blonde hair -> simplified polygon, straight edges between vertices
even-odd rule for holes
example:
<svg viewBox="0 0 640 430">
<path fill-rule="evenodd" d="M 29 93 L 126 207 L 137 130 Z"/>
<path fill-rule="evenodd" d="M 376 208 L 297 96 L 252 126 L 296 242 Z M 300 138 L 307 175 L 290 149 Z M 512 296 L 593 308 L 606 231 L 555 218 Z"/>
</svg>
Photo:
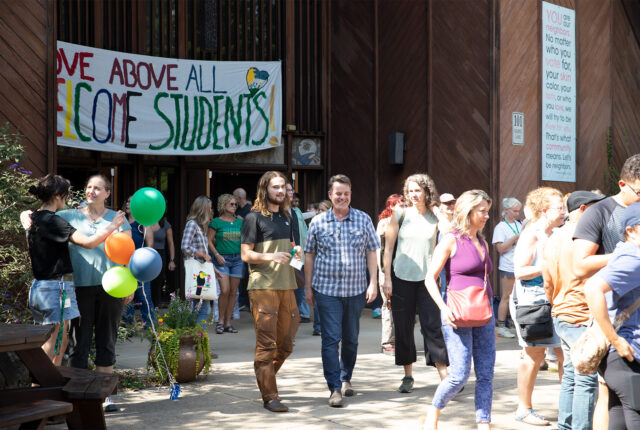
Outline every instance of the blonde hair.
<svg viewBox="0 0 640 430">
<path fill-rule="evenodd" d="M 227 204 L 232 200 L 236 200 L 236 197 L 230 194 L 226 194 L 219 195 L 217 202 L 217 210 L 219 215 L 221 215 L 224 213 L 224 209 Z"/>
<path fill-rule="evenodd" d="M 288 181 L 285 175 L 277 171 L 268 171 L 263 174 L 258 183 L 256 197 L 253 206 L 251 210 L 261 213 L 264 216 L 272 216 L 268 208 L 268 188 L 270 181 L 274 178 L 280 178 L 284 179 L 286 185 Z M 284 200 L 279 207 L 279 212 L 289 219 L 289 213 L 285 208 L 290 207 L 290 201 L 287 193 L 285 192 Z"/>
<path fill-rule="evenodd" d="M 551 197 L 558 197 L 562 200 L 564 195 L 557 189 L 550 187 L 540 187 L 529 192 L 526 198 L 525 206 L 530 212 L 532 221 L 537 221 L 541 216 L 543 211 L 549 208 Z"/>
<path fill-rule="evenodd" d="M 332 208 L 332 204 L 330 200 L 324 200 L 317 204 L 320 206 L 321 205 L 326 207 L 326 210 L 331 210 Z"/>
<path fill-rule="evenodd" d="M 457 231 L 464 236 L 469 236 L 471 228 L 470 215 L 474 208 L 484 201 L 486 201 L 491 207 L 492 200 L 486 192 L 482 190 L 469 190 L 459 196 L 456 202 L 453 216 L 452 229 Z M 481 231 L 479 231 L 480 236 L 483 237 Z"/>
<path fill-rule="evenodd" d="M 206 232 L 207 227 L 211 220 L 211 201 L 208 197 L 204 196 L 198 196 L 191 205 L 189 213 L 187 217 L 187 221 L 193 220 Z"/>
<path fill-rule="evenodd" d="M 405 179 L 403 187 L 403 194 L 407 206 L 413 206 L 408 194 L 408 187 L 410 182 L 414 182 L 424 190 L 426 194 L 426 199 L 425 203 L 427 208 L 429 209 L 433 206 L 439 204 L 438 194 L 434 181 L 426 174 L 419 173 L 421 174 L 413 174 Z"/>
</svg>

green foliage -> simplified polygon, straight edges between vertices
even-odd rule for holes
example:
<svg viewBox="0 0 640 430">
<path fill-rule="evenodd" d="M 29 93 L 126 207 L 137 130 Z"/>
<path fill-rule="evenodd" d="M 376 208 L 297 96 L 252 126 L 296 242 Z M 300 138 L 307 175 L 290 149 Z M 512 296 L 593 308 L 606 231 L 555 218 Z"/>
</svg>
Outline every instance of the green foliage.
<svg viewBox="0 0 640 430">
<path fill-rule="evenodd" d="M 197 322 L 197 310 L 194 311 L 190 300 L 183 300 L 172 294 L 168 310 L 162 317 L 158 318 L 155 325 L 160 348 L 156 348 L 153 332 L 150 327 L 147 333 L 151 343 L 147 366 L 148 371 L 153 368 L 156 381 L 163 383 L 168 381 L 168 376 L 164 364 L 165 360 L 172 375 L 176 375 L 178 370 L 180 339 L 184 337 L 192 337 L 195 341 L 197 350 L 195 368 L 199 367 L 198 359 L 202 353 L 205 359 L 203 373 L 208 374 L 211 363 L 208 334 L 203 325 L 205 321 Z M 160 353 L 164 356 L 164 362 Z"/>
<path fill-rule="evenodd" d="M 32 172 L 26 170 L 21 164 L 26 156 L 20 141 L 20 135 L 16 133 L 10 133 L 7 125 L 0 127 L 0 226 L 0 292 L 0 321 L 17 323 L 24 322 L 31 322 L 31 313 L 28 308 L 28 290 L 32 279 L 31 266 L 27 246 L 25 232 L 20 223 L 19 218 L 21 212 L 28 209 L 34 209 L 37 200 L 28 194 L 28 188 L 37 182 L 32 176 Z"/>
</svg>

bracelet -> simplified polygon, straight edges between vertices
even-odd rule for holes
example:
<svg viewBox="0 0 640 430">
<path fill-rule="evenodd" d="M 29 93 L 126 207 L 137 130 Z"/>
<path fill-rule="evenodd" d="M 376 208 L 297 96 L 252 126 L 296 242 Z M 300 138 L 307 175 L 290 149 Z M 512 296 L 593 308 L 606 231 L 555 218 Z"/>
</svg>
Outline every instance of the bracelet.
<svg viewBox="0 0 640 430">
<path fill-rule="evenodd" d="M 174 259 L 172 258 L 171 257 L 170 262 L 174 262 Z"/>
</svg>

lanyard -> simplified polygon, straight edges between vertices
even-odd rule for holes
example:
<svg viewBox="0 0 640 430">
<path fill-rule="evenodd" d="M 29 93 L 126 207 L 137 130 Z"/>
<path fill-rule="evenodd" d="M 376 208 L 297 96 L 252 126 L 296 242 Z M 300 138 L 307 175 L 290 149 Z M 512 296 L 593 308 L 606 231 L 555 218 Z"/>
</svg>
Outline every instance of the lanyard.
<svg viewBox="0 0 640 430">
<path fill-rule="evenodd" d="M 503 219 L 503 220 L 508 226 L 514 234 L 514 235 L 518 235 L 519 233 L 519 229 L 517 224 L 517 220 L 514 220 L 515 231 L 514 228 L 505 220 L 507 219 Z"/>
</svg>

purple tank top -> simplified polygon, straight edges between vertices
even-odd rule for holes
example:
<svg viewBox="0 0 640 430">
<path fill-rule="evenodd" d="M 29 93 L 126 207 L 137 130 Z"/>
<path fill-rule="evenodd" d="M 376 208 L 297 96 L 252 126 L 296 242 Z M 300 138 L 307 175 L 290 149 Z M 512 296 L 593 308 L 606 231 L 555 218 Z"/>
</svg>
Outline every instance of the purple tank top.
<svg viewBox="0 0 640 430">
<path fill-rule="evenodd" d="M 482 286 L 484 281 L 485 271 L 485 262 L 481 257 L 471 239 L 467 236 L 462 236 L 457 232 L 453 232 L 456 239 L 456 251 L 454 256 L 448 260 L 445 266 L 448 284 L 448 288 L 452 290 L 461 290 L 472 285 Z M 479 241 L 482 245 L 485 256 L 488 260 L 487 265 L 487 292 L 490 298 L 493 296 L 492 288 L 490 282 L 490 275 L 493 268 L 491 259 L 489 255 L 484 241 L 478 236 Z"/>
</svg>

